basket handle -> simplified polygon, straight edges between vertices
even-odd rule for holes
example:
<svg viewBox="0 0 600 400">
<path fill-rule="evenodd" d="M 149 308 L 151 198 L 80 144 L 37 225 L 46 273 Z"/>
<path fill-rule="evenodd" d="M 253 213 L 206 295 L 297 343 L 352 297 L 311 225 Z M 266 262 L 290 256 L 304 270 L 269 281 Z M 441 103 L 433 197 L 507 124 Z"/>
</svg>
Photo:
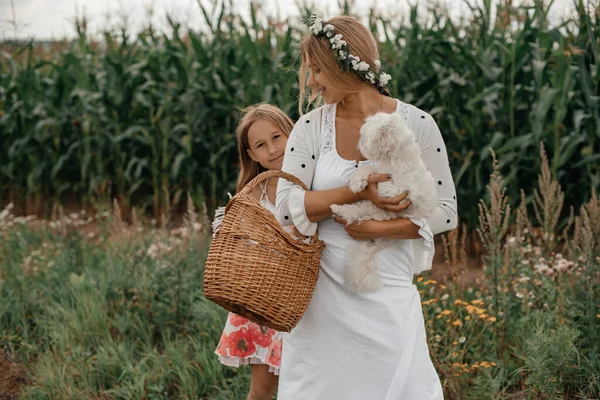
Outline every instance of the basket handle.
<svg viewBox="0 0 600 400">
<path fill-rule="evenodd" d="M 237 195 L 248 195 L 262 182 L 268 179 L 273 177 L 282 178 L 287 180 L 301 187 L 305 190 L 308 190 L 305 184 L 299 179 L 293 175 L 283 171 L 277 170 L 269 170 L 259 174 L 246 185 Z M 316 231 L 314 235 L 312 235 L 313 242 L 318 242 L 318 231 Z M 229 200 L 229 201 L 226 207 L 226 213 L 233 202 L 233 198 Z"/>
<path fill-rule="evenodd" d="M 268 179 L 273 177 L 282 178 L 287 180 L 301 187 L 305 190 L 308 190 L 303 182 L 293 175 L 283 171 L 277 170 L 270 170 L 259 174 L 246 185 L 240 192 L 242 194 L 248 194 L 252 192 L 260 183 Z"/>
</svg>

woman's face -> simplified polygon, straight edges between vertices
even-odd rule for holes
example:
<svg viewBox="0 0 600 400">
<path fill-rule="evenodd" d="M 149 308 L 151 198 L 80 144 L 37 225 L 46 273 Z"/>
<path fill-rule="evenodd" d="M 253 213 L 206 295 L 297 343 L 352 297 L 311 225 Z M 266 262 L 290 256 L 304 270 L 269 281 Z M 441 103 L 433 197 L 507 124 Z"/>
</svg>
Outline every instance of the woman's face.
<svg viewBox="0 0 600 400">
<path fill-rule="evenodd" d="M 319 93 L 324 100 L 328 104 L 333 104 L 338 102 L 342 100 L 341 94 L 332 89 L 329 80 L 326 76 L 321 70 L 319 66 L 313 63 L 309 62 L 307 66 L 310 74 L 307 82 L 307 86 L 311 88 L 314 93 Z"/>
<path fill-rule="evenodd" d="M 288 137 L 280 131 L 277 127 L 267 120 L 256 120 L 250 127 L 248 131 L 248 140 L 249 148 L 247 151 L 252 160 L 258 163 L 268 170 L 280 170 L 282 166 L 285 149 Z"/>
</svg>

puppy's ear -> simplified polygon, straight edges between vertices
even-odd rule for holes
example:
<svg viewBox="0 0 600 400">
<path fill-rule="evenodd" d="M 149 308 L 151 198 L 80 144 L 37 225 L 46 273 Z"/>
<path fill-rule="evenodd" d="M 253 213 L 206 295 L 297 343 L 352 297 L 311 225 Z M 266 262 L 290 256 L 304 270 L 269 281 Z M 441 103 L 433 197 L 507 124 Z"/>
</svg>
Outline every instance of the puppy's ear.
<svg viewBox="0 0 600 400">
<path fill-rule="evenodd" d="M 395 130 L 393 125 L 389 124 L 385 124 L 378 132 L 378 136 L 377 139 L 382 155 L 389 159 L 397 151 L 400 144 L 399 139 L 400 139 Z"/>
</svg>

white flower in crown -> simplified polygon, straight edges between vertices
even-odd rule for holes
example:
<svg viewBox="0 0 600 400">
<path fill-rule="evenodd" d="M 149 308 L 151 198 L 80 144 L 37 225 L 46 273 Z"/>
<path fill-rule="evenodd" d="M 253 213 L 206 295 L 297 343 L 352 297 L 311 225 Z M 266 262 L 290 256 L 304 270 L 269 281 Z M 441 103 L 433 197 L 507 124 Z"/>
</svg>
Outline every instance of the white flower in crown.
<svg viewBox="0 0 600 400">
<path fill-rule="evenodd" d="M 386 86 L 391 79 L 392 78 L 391 75 L 390 75 L 386 73 L 382 73 L 379 78 L 379 86 Z"/>
<path fill-rule="evenodd" d="M 353 67 L 359 63 L 360 62 L 360 58 L 357 56 L 349 54 L 348 59 L 350 59 L 353 66 Z"/>
<path fill-rule="evenodd" d="M 371 71 L 366 74 L 366 78 L 373 84 L 375 84 L 375 75 L 373 71 Z"/>
<path fill-rule="evenodd" d="M 313 33 L 313 34 L 318 35 L 323 29 L 323 19 L 318 17 L 317 17 L 314 22 L 309 28 Z"/>
<path fill-rule="evenodd" d="M 381 63 L 380 60 L 375 60 L 375 64 L 378 68 L 381 67 Z"/>
<path fill-rule="evenodd" d="M 328 24 L 324 27 L 325 31 L 332 32 L 333 32 L 335 28 L 334 27 L 332 24 Z"/>
<path fill-rule="evenodd" d="M 361 72 L 365 72 L 369 70 L 370 69 L 370 65 L 367 63 L 363 61 L 360 62 L 354 66 L 354 69 L 357 70 Z"/>
<path fill-rule="evenodd" d="M 346 60 L 348 57 L 347 52 L 344 50 L 340 50 L 338 54 L 339 54 L 339 58 L 342 60 Z"/>
</svg>

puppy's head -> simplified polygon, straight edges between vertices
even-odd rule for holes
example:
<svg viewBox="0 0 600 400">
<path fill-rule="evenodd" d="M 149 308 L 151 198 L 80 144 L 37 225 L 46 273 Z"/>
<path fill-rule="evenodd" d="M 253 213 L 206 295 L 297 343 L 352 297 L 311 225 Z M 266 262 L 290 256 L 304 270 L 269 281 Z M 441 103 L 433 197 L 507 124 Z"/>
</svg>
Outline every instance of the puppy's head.
<svg viewBox="0 0 600 400">
<path fill-rule="evenodd" d="M 390 161 L 392 158 L 401 148 L 406 139 L 412 135 L 407 135 L 407 129 L 401 116 L 396 113 L 389 114 L 379 113 L 367 118 L 365 123 L 361 129 L 358 145 L 358 149 L 367 159 L 377 161 Z"/>
</svg>

